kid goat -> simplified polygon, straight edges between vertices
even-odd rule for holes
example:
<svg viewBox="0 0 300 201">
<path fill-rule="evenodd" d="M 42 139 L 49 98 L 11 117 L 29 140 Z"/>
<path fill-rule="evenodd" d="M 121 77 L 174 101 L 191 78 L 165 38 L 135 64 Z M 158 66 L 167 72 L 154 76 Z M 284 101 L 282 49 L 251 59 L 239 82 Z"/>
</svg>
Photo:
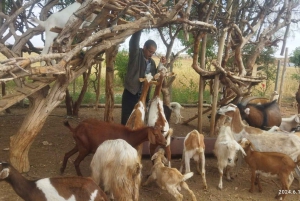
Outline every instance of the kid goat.
<svg viewBox="0 0 300 201">
<path fill-rule="evenodd" d="M 190 171 L 190 159 L 193 158 L 197 163 L 197 170 L 203 179 L 204 189 L 207 189 L 207 186 L 205 172 L 205 156 L 204 151 L 205 153 L 204 135 L 199 133 L 197 130 L 194 130 L 187 134 L 187 135 L 184 140 L 184 146 L 181 163 L 180 172 L 182 172 L 183 166 L 185 163 L 185 173 L 191 172 Z M 201 172 L 200 169 L 199 165 L 201 159 Z"/>
<path fill-rule="evenodd" d="M 104 187 L 104 191 L 110 193 L 112 199 L 116 198 L 115 199 L 119 201 L 138 201 L 139 197 L 139 189 L 141 178 L 141 172 L 142 166 L 136 150 L 130 145 L 125 141 L 121 139 L 114 140 L 108 140 L 104 142 L 98 147 L 96 152 L 94 155 L 90 165 L 92 173 L 92 177 L 96 183 Z"/>
<path fill-rule="evenodd" d="M 176 119 L 175 125 L 176 124 L 177 124 L 181 122 L 181 120 L 183 117 L 180 112 L 181 109 L 184 109 L 184 107 L 183 107 L 177 102 L 171 102 L 170 104 L 171 108 L 175 115 Z"/>
<path fill-rule="evenodd" d="M 173 168 L 165 167 L 163 162 L 167 163 L 165 162 L 169 161 L 165 158 L 164 154 L 164 150 L 160 148 L 152 157 L 151 160 L 154 160 L 154 165 L 152 166 L 151 173 L 146 182 L 143 183 L 143 187 L 144 186 L 148 185 L 151 181 L 156 181 L 157 185 L 161 188 L 166 190 L 172 195 L 176 198 L 177 201 L 182 201 L 183 199 L 183 195 L 178 192 L 178 189 L 181 189 L 181 187 L 187 190 L 191 196 L 192 201 L 196 201 L 196 198 L 192 190 L 190 190 L 186 182 L 185 181 L 191 177 L 193 176 L 193 172 L 190 172 L 183 175 L 175 168 Z"/>
<path fill-rule="evenodd" d="M 75 161 L 74 164 L 77 174 L 81 176 L 82 175 L 79 166 L 80 163 L 88 154 L 93 153 L 97 150 L 98 146 L 106 140 L 113 139 L 122 139 L 128 142 L 131 146 L 135 147 L 144 142 L 149 140 L 151 144 L 156 144 L 166 146 L 166 141 L 164 137 L 161 132 L 161 128 L 157 127 L 145 127 L 133 130 L 120 124 L 110 123 L 102 121 L 95 119 L 86 119 L 80 123 L 76 128 L 72 128 L 67 121 L 63 123 L 71 130 L 76 144 L 74 148 L 65 154 L 63 162 L 61 169 L 61 173 L 63 173 L 66 167 L 67 162 L 70 157 L 76 153 L 79 152 L 78 156 Z"/>
<path fill-rule="evenodd" d="M 14 190 L 23 200 L 30 201 L 72 201 L 81 201 L 85 200 L 94 201 L 108 201 L 108 200 L 105 194 L 95 182 L 91 178 L 79 177 L 62 177 L 46 178 L 33 181 L 29 180 L 25 178 L 12 166 L 8 163 L 4 162 L 0 162 L 0 180 L 3 180 L 7 182 L 12 186 Z"/>
<path fill-rule="evenodd" d="M 227 180 L 231 180 L 230 172 L 230 168 L 235 166 L 235 160 L 237 156 L 238 155 L 236 155 L 239 150 L 242 151 L 243 155 L 247 155 L 246 154 L 241 146 L 235 140 L 232 134 L 229 125 L 230 119 L 231 118 L 227 117 L 224 124 L 220 127 L 220 131 L 216 140 L 214 149 L 213 151 L 217 158 L 218 167 L 219 173 L 219 186 L 218 184 L 219 190 L 223 188 L 222 178 L 223 176 L 223 172 L 224 168 L 227 168 L 226 174 L 227 178 Z"/>
<path fill-rule="evenodd" d="M 285 131 L 290 132 L 294 129 L 296 129 L 300 124 L 300 114 L 295 114 L 297 115 L 293 115 L 290 117 L 286 118 L 282 118 L 282 119 L 281 123 L 279 127 L 280 129 Z"/>
<path fill-rule="evenodd" d="M 249 190 L 252 194 L 254 189 L 254 184 L 256 183 L 258 184 L 259 192 L 262 192 L 261 184 L 259 179 L 260 175 L 271 177 L 278 176 L 282 186 L 281 191 L 284 193 L 280 194 L 280 192 L 275 196 L 283 201 L 288 191 L 290 186 L 294 179 L 292 171 L 294 170 L 296 166 L 300 161 L 294 162 L 288 155 L 280 153 L 274 152 L 259 152 L 251 150 L 252 146 L 251 142 L 245 138 L 243 138 L 240 144 L 244 149 L 247 155 L 244 158 L 246 162 L 249 166 L 251 170 L 251 187 Z"/>
</svg>

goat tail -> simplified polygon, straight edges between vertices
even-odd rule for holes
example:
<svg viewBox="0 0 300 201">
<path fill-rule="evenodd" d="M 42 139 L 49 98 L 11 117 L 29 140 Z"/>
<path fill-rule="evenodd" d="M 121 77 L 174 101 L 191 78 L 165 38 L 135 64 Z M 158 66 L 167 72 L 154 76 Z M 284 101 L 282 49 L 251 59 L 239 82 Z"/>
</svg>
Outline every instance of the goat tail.
<svg viewBox="0 0 300 201">
<path fill-rule="evenodd" d="M 34 23 L 38 24 L 43 27 L 45 28 L 45 24 L 44 21 L 38 20 L 37 18 L 33 17 L 29 19 L 31 20 L 30 21 L 34 22 Z"/>
<path fill-rule="evenodd" d="M 64 126 L 68 127 L 70 130 L 70 131 L 74 132 L 74 128 L 72 128 L 67 120 L 65 121 L 64 122 Z"/>
<path fill-rule="evenodd" d="M 189 173 L 184 174 L 182 180 L 183 181 L 185 181 L 193 176 L 195 174 L 193 172 L 189 172 Z"/>
</svg>

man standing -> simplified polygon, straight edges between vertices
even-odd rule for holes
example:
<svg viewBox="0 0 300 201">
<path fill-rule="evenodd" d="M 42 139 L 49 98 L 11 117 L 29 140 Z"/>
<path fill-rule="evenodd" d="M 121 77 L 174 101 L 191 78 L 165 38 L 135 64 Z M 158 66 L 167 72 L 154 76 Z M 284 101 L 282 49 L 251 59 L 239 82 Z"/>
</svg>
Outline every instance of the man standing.
<svg viewBox="0 0 300 201">
<path fill-rule="evenodd" d="M 121 120 L 121 124 L 126 125 L 128 119 L 134 107 L 139 100 L 141 93 L 142 88 L 142 84 L 139 80 L 139 78 L 143 78 L 146 74 L 151 73 L 153 77 L 156 73 L 156 66 L 155 61 L 150 57 L 156 52 L 157 48 L 157 44 L 152 40 L 147 40 L 144 44 L 143 48 L 139 48 L 139 43 L 142 31 L 137 31 L 139 32 L 134 33 L 131 38 L 129 42 L 129 59 L 127 69 L 127 73 L 125 77 L 124 89 L 122 97 L 122 105 Z M 146 100 L 149 101 L 149 91 Z"/>
</svg>

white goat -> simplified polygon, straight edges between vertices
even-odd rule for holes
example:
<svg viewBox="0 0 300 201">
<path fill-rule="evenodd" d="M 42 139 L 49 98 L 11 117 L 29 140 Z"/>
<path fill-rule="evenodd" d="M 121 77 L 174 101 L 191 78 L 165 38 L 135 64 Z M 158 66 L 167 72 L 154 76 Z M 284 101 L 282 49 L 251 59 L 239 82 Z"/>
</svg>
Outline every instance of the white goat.
<svg viewBox="0 0 300 201">
<path fill-rule="evenodd" d="M 161 147 L 152 157 L 151 160 L 154 160 L 154 164 L 151 170 L 151 174 L 143 185 L 144 186 L 148 185 L 151 181 L 156 181 L 157 185 L 161 188 L 168 191 L 169 193 L 175 197 L 177 201 L 182 201 L 184 196 L 177 191 L 181 189 L 181 187 L 187 190 L 190 194 L 193 201 L 196 201 L 196 198 L 192 190 L 190 190 L 186 182 L 185 181 L 191 177 L 193 176 L 193 172 L 190 172 L 183 175 L 175 168 L 171 168 L 167 167 L 163 164 L 168 162 L 164 155 L 164 151 Z"/>
<path fill-rule="evenodd" d="M 175 124 L 177 124 L 181 122 L 181 120 L 183 117 L 180 112 L 182 108 L 183 109 L 185 108 L 183 107 L 177 102 L 171 102 L 170 104 L 171 108 L 174 113 L 176 117 L 176 121 Z"/>
<path fill-rule="evenodd" d="M 12 166 L 8 163 L 4 162 L 0 162 L 0 181 L 4 180 L 10 184 L 18 195 L 24 200 L 37 201 L 80 201 L 84 200 L 95 201 L 106 201 L 108 200 L 105 194 L 101 189 L 91 178 L 81 177 L 62 177 L 46 178 L 33 181 L 28 180 L 24 177 Z"/>
<path fill-rule="evenodd" d="M 141 178 L 141 172 L 142 166 L 139 159 L 137 151 L 130 145 L 124 140 L 120 139 L 114 140 L 107 140 L 102 143 L 98 148 L 96 152 L 93 157 L 90 165 L 92 173 L 92 177 L 96 183 L 104 187 L 104 191 L 110 193 L 112 199 L 116 198 L 115 199 L 119 201 L 138 201 L 139 197 L 139 189 Z"/>
<path fill-rule="evenodd" d="M 197 130 L 194 130 L 187 134 L 187 135 L 184 140 L 184 146 L 181 163 L 180 172 L 182 172 L 184 163 L 185 163 L 185 173 L 191 172 L 190 171 L 190 159 L 193 158 L 197 163 L 197 169 L 198 173 L 202 176 L 204 187 L 204 189 L 207 189 L 207 186 L 205 172 L 205 156 L 204 151 L 205 153 L 204 135 L 199 133 Z M 201 159 L 201 172 L 199 165 Z"/>
<path fill-rule="evenodd" d="M 272 101 L 277 100 L 278 102 L 279 97 L 279 93 L 276 91 L 275 91 L 271 94 L 270 101 Z"/>
<path fill-rule="evenodd" d="M 214 149 L 213 151 L 217 158 L 217 161 L 220 179 L 219 177 L 219 186 L 218 184 L 219 189 L 223 189 L 223 181 L 222 183 L 223 172 L 224 168 L 227 168 L 226 170 L 226 174 L 227 180 L 231 180 L 230 171 L 229 167 L 230 168 L 235 166 L 235 160 L 237 156 L 237 152 L 240 150 L 243 154 L 244 155 L 246 155 L 243 148 L 235 140 L 231 132 L 230 128 L 228 124 L 228 120 L 229 119 L 225 120 L 225 124 L 220 127 L 220 131 L 216 140 Z"/>
<path fill-rule="evenodd" d="M 75 1 L 75 2 L 67 7 L 60 11 L 55 13 L 48 17 L 48 19 L 44 21 L 41 21 L 36 18 L 32 18 L 31 20 L 36 23 L 40 25 L 44 28 L 45 28 L 45 34 L 46 36 L 45 45 L 40 55 L 44 55 L 49 53 L 54 40 L 57 37 L 58 33 L 52 32 L 51 29 L 52 28 L 56 27 L 63 28 L 69 19 L 72 14 L 81 6 L 81 4 Z M 85 27 L 83 26 L 88 26 L 88 22 L 90 22 L 94 20 L 96 16 L 95 14 L 91 14 L 86 20 L 87 21 L 83 22 L 80 28 Z M 51 60 L 52 65 L 56 64 L 54 59 L 52 62 Z M 45 65 L 45 61 L 40 64 Z"/>
<path fill-rule="evenodd" d="M 279 127 L 280 129 L 285 131 L 290 132 L 298 126 L 300 125 L 300 114 L 295 114 L 297 115 L 293 115 L 290 117 L 286 118 L 282 118 L 282 119 L 281 123 Z"/>
</svg>

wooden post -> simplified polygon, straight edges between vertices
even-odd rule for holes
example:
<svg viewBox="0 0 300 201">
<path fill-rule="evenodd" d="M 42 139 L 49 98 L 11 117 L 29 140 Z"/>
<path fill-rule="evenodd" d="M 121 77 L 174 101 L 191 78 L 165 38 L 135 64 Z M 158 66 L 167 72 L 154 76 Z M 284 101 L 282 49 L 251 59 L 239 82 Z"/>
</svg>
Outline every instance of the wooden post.
<svg viewBox="0 0 300 201">
<path fill-rule="evenodd" d="M 210 123 L 210 137 L 213 137 L 214 136 L 215 120 L 217 109 L 218 95 L 219 91 L 219 87 L 220 79 L 219 81 L 220 74 L 219 74 L 215 76 L 214 80 L 213 97 L 212 109 Z"/>
<path fill-rule="evenodd" d="M 95 108 L 97 111 L 98 109 L 99 101 L 100 97 L 100 93 L 101 81 L 100 83 L 101 79 L 101 74 L 102 62 L 101 62 L 97 64 L 98 72 L 96 76 L 97 76 L 97 80 L 96 78 L 97 82 L 96 95 Z"/>
<path fill-rule="evenodd" d="M 276 80 L 275 81 L 275 87 L 274 91 L 277 91 L 278 89 L 278 81 L 279 77 L 280 67 L 281 63 L 279 58 L 277 66 Z"/>
<path fill-rule="evenodd" d="M 201 134 L 202 133 L 202 129 L 203 125 L 202 126 L 203 106 L 203 97 L 205 85 L 205 81 L 203 77 L 200 74 L 199 79 L 199 94 L 198 98 L 199 102 L 198 107 L 198 130 Z M 200 64 L 200 68 L 205 69 L 205 64 L 206 50 L 207 34 L 205 34 L 205 35 L 202 39 L 201 49 L 200 56 L 201 60 Z"/>
<path fill-rule="evenodd" d="M 286 70 L 286 66 L 288 54 L 288 48 L 286 48 L 285 53 L 284 63 L 283 67 L 281 80 L 279 93 L 279 97 L 278 102 L 279 106 L 281 106 L 281 102 L 283 95 L 282 91 L 283 87 L 285 74 Z"/>
</svg>

